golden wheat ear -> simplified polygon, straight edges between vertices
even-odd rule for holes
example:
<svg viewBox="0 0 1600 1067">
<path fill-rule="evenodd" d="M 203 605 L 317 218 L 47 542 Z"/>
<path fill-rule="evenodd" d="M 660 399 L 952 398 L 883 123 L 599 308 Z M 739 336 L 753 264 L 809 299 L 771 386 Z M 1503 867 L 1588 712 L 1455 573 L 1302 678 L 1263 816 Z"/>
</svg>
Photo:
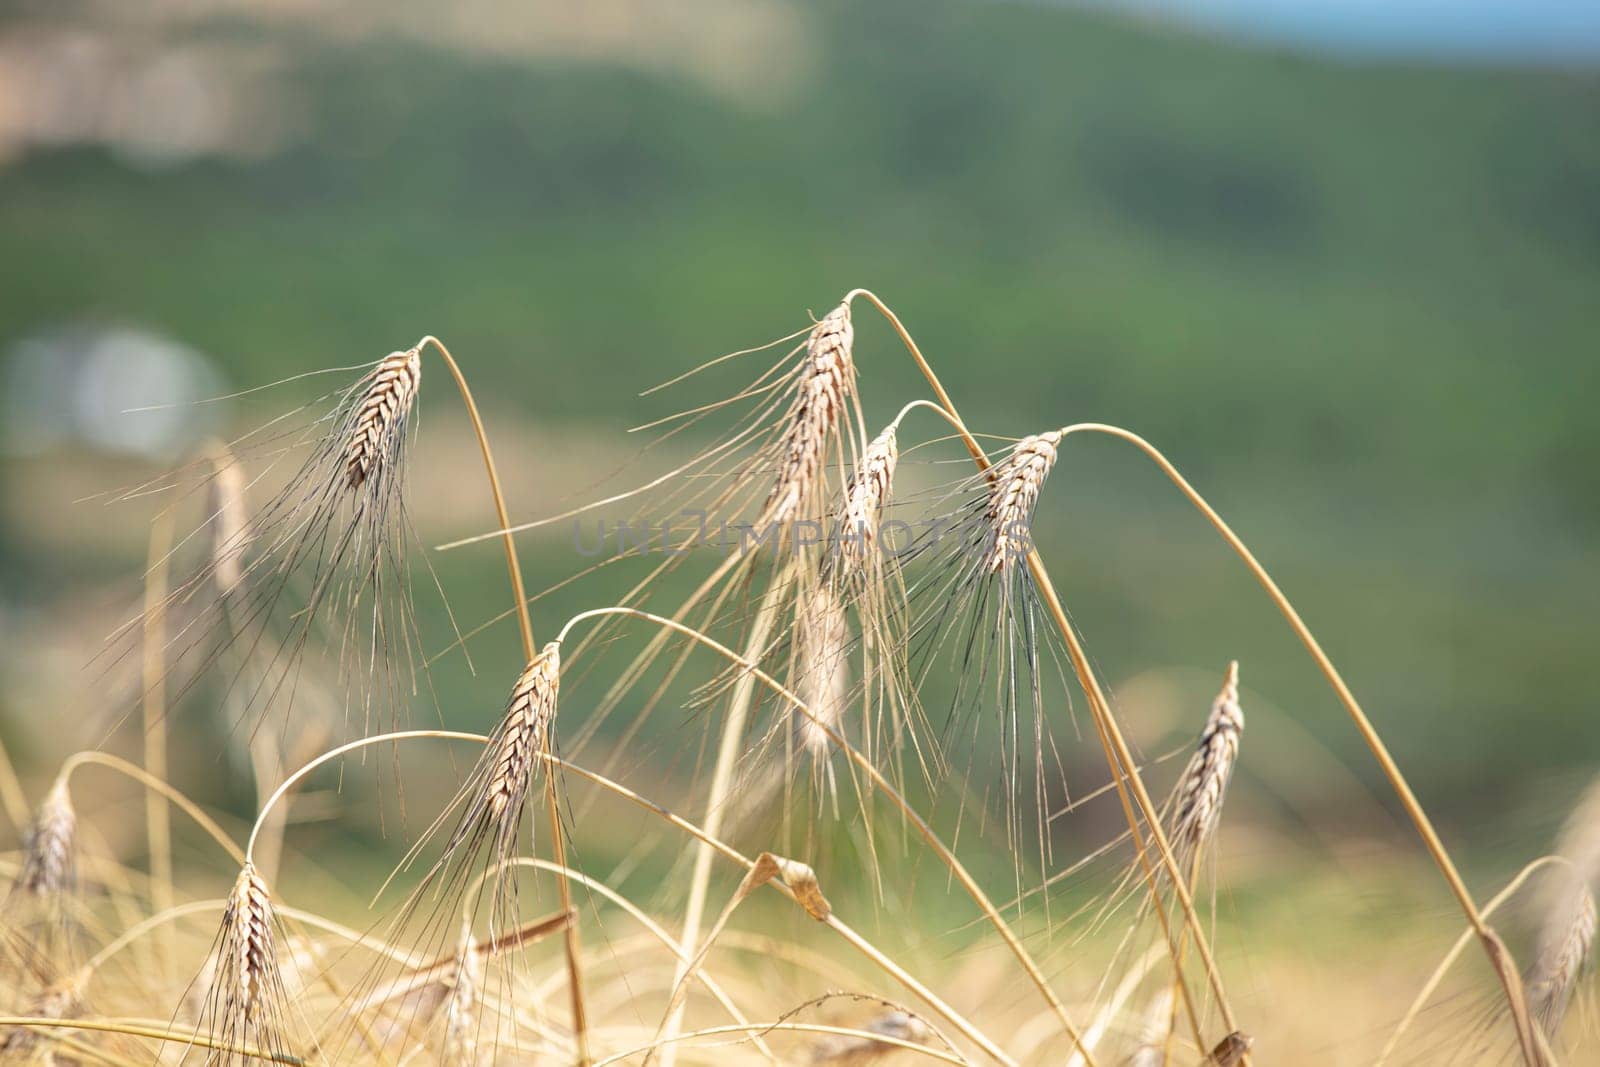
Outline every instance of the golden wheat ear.
<svg viewBox="0 0 1600 1067">
<path fill-rule="evenodd" d="M 1586 790 L 1564 825 L 1555 850 L 1567 862 L 1544 891 L 1540 909 L 1544 917 L 1538 933 L 1536 958 L 1525 979 L 1529 1011 L 1552 1042 L 1556 1040 L 1579 983 L 1592 964 L 1597 930 L 1596 906 L 1591 887 L 1600 876 L 1600 779 Z"/>
<path fill-rule="evenodd" d="M 1196 748 L 1177 785 L 1171 803 L 1171 839 L 1179 859 L 1195 863 L 1212 839 L 1219 825 L 1223 805 L 1239 754 L 1245 720 L 1238 693 L 1239 668 L 1236 660 L 1229 665 L 1221 691 L 1213 703 Z"/>
<path fill-rule="evenodd" d="M 65 777 L 58 778 L 40 806 L 26 835 L 22 860 L 13 891 L 38 899 L 51 899 L 74 888 L 77 820 Z"/>
<path fill-rule="evenodd" d="M 277 946 L 278 924 L 267 885 L 252 862 L 246 860 L 229 894 L 216 944 L 212 979 L 203 1014 L 203 1029 L 217 1047 L 206 1050 L 206 1064 L 252 1064 L 256 1059 L 241 1050 L 252 1048 L 278 1056 L 292 1055 L 288 997 L 282 976 Z"/>
<path fill-rule="evenodd" d="M 19 979 L 29 976 L 49 976 L 69 967 L 77 952 L 77 818 L 68 788 L 66 775 L 60 775 L 40 804 L 24 834 L 23 849 L 16 876 L 0 906 L 0 985 L 8 972 Z"/>
<path fill-rule="evenodd" d="M 426 951 L 438 950 L 458 913 L 475 922 L 487 897 L 490 938 L 517 926 L 515 859 L 521 846 L 525 805 L 546 772 L 546 755 L 553 751 L 554 726 L 559 702 L 561 664 L 560 643 L 551 641 L 523 670 L 512 687 L 505 711 L 472 771 L 390 878 L 395 879 L 443 835 L 438 855 L 408 894 L 390 922 L 396 937 L 417 925 Z M 373 974 L 370 981 L 382 982 L 383 974 Z"/>
<path fill-rule="evenodd" d="M 827 463 L 828 444 L 856 391 L 856 374 L 853 353 L 854 335 L 849 306 L 842 303 L 815 325 L 807 340 L 803 368 L 797 381 L 780 452 L 777 477 L 764 510 L 767 521 L 780 524 L 819 516 L 809 508 L 815 486 Z"/>
<path fill-rule="evenodd" d="M 402 439 L 402 431 L 420 385 L 421 367 L 420 351 L 415 348 L 402 352 L 394 352 L 380 361 L 356 409 L 344 451 L 344 467 L 346 479 L 351 489 L 359 489 L 375 471 L 392 462 Z"/>
<path fill-rule="evenodd" d="M 181 529 L 163 566 L 177 577 L 168 596 L 117 632 L 115 659 L 127 657 L 142 630 L 141 621 L 159 610 L 170 623 L 161 652 L 163 678 L 174 709 L 194 687 L 215 676 L 234 732 L 250 738 L 269 717 L 286 729 L 301 698 L 307 669 L 335 677 L 346 720 L 359 716 L 363 730 L 379 715 L 391 726 L 418 693 L 417 666 L 426 661 L 410 563 L 417 540 L 406 503 L 406 469 L 416 424 L 414 416 L 421 382 L 421 349 L 413 348 L 381 358 L 350 384 L 271 422 L 270 429 L 209 447 L 191 468 L 202 475 L 193 489 L 208 501 L 193 530 Z M 167 507 L 182 523 L 190 513 L 180 494 Z M 455 625 L 436 579 L 445 620 Z"/>
</svg>

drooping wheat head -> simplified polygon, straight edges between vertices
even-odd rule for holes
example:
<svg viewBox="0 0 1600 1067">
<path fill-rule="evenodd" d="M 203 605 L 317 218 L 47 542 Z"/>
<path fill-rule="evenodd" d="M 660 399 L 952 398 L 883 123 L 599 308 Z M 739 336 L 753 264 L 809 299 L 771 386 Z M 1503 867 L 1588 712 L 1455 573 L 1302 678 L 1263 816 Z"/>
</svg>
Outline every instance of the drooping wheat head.
<svg viewBox="0 0 1600 1067">
<path fill-rule="evenodd" d="M 809 517 L 804 511 L 825 463 L 830 439 L 857 385 L 853 354 L 853 330 L 849 304 L 840 304 L 815 325 L 806 342 L 803 369 L 798 379 L 781 448 L 777 478 L 764 509 L 769 523 L 780 524 Z"/>
<path fill-rule="evenodd" d="M 358 407 L 344 453 L 345 476 L 352 490 L 361 487 L 372 473 L 391 459 L 400 443 L 402 431 L 420 384 L 421 362 L 419 349 L 391 353 L 380 362 Z"/>
<path fill-rule="evenodd" d="M 1579 979 L 1590 963 L 1597 929 L 1596 905 L 1591 891 L 1586 885 L 1574 885 L 1566 912 L 1552 912 L 1540 934 L 1537 955 L 1526 984 L 1530 1012 L 1552 1040 L 1556 1037 Z"/>
<path fill-rule="evenodd" d="M 396 932 L 409 925 L 426 903 L 434 911 L 424 919 L 423 940 L 430 950 L 440 947 L 455 909 L 471 884 L 481 886 L 464 910 L 472 918 L 486 894 L 491 938 L 516 925 L 517 915 L 512 860 L 517 856 L 525 806 L 545 772 L 544 756 L 552 751 L 560 685 L 560 644 L 551 641 L 527 665 L 512 688 L 504 714 L 473 770 L 403 863 L 405 869 L 429 842 L 448 830 L 436 860 L 409 895 L 393 920 Z"/>
<path fill-rule="evenodd" d="M 26 835 L 21 866 L 12 890 L 39 899 L 49 899 L 70 891 L 75 880 L 75 848 L 77 820 L 65 776 L 57 780 L 40 806 Z"/>
<path fill-rule="evenodd" d="M 1172 803 L 1171 842 L 1181 858 L 1192 859 L 1204 850 L 1217 829 L 1226 794 L 1237 760 L 1245 722 L 1238 694 L 1238 662 L 1229 664 L 1221 691 L 1214 701 L 1194 752 L 1176 787 Z"/>
<path fill-rule="evenodd" d="M 898 460 L 897 426 L 891 424 L 868 444 L 862 455 L 846 489 L 844 502 L 837 517 L 834 535 L 844 567 L 850 574 L 861 575 L 866 571 L 875 552 L 879 551 L 878 536 L 882 511 L 889 501 Z"/>
<path fill-rule="evenodd" d="M 275 1054 L 288 1055 L 290 1043 L 287 1022 L 288 999 L 282 976 L 276 941 L 276 920 L 268 887 L 253 863 L 246 860 L 227 899 L 218 940 L 216 961 L 204 1014 L 204 1024 L 210 1038 L 226 1047 L 207 1051 L 206 1062 L 220 1064 L 246 1063 L 252 1060 L 238 1050 L 248 1045 Z"/>
<path fill-rule="evenodd" d="M 1057 459 L 1057 447 L 1063 434 L 1058 430 L 1025 437 L 1016 444 L 1007 459 L 990 470 L 991 487 L 986 515 L 990 530 L 990 538 L 982 566 L 993 574 L 1010 569 L 1032 549 L 1031 523 L 1043 484 Z"/>
</svg>

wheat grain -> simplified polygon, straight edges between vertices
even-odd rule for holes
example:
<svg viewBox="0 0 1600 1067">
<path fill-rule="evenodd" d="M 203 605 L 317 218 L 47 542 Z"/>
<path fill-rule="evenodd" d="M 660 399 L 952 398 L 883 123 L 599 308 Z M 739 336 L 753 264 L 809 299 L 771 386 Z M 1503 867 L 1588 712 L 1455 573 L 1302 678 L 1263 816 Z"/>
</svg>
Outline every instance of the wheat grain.
<svg viewBox="0 0 1600 1067">
<path fill-rule="evenodd" d="M 1214 833 L 1219 820 L 1227 788 L 1237 760 L 1245 722 L 1238 696 L 1238 662 L 1229 663 L 1222 689 L 1214 701 L 1197 746 L 1180 780 L 1176 794 L 1173 818 L 1173 844 L 1190 858 L 1201 851 Z"/>
<path fill-rule="evenodd" d="M 73 880 L 76 830 L 76 817 L 65 778 L 58 779 L 41 805 L 27 834 L 21 867 L 14 889 L 42 898 L 51 896 L 70 887 Z"/>
<path fill-rule="evenodd" d="M 392 452 L 420 384 L 421 363 L 419 349 L 391 353 L 381 361 L 372 375 L 370 384 L 354 416 L 353 426 L 345 448 L 345 471 L 350 488 L 359 488 Z"/>
<path fill-rule="evenodd" d="M 898 461 L 897 428 L 892 423 L 870 443 L 864 452 L 849 482 L 836 525 L 840 551 L 849 565 L 858 572 L 866 567 L 868 558 L 876 543 L 881 513 L 889 498 Z"/>
<path fill-rule="evenodd" d="M 853 360 L 853 328 L 848 304 L 841 304 L 817 323 L 808 337 L 802 369 L 795 385 L 795 399 L 790 409 L 788 426 L 782 441 L 777 480 L 767 502 L 766 513 L 770 522 L 783 523 L 799 516 L 824 462 L 829 438 L 855 387 L 855 370 Z"/>
<path fill-rule="evenodd" d="M 1032 542 L 1029 528 L 1044 481 L 1056 461 L 1057 447 L 1063 433 L 1058 430 L 1025 437 L 1016 444 L 1008 458 L 990 472 L 988 504 L 985 513 L 989 533 L 983 566 L 990 574 L 1007 570 L 1030 551 Z"/>
</svg>

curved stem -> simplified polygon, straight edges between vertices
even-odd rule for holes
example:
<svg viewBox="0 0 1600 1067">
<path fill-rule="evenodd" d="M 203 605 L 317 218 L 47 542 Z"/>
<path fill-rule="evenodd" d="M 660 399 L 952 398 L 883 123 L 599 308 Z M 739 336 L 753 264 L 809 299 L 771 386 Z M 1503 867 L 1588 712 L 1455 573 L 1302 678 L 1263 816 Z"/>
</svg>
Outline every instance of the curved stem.
<svg viewBox="0 0 1600 1067">
<path fill-rule="evenodd" d="M 511 865 L 528 867 L 549 872 L 572 880 L 610 900 L 636 921 L 657 941 L 683 963 L 691 962 L 683 949 L 671 935 L 629 899 L 605 883 L 575 870 L 556 867 L 552 862 L 532 857 L 519 857 L 510 861 Z M 749 1025 L 749 1021 L 712 977 L 702 971 L 697 971 L 695 977 L 739 1025 Z M 758 1035 L 752 1039 L 768 1061 L 774 1064 L 780 1063 L 765 1042 Z"/>
<path fill-rule="evenodd" d="M 226 851 L 235 862 L 242 865 L 247 858 L 236 842 L 208 815 L 191 800 L 168 783 L 155 777 L 141 767 L 111 754 L 97 751 L 82 751 L 66 759 L 58 773 L 58 781 L 66 782 L 77 767 L 90 764 L 99 765 L 123 774 L 151 790 L 160 794 L 188 815 Z"/>
<path fill-rule="evenodd" d="M 1084 423 L 1069 427 L 1063 432 L 1096 432 L 1124 440 L 1144 452 L 1207 520 L 1252 573 L 1306 649 L 1360 733 L 1449 886 L 1474 933 L 1478 936 L 1502 985 L 1510 1007 L 1523 1058 L 1530 1066 L 1545 1062 L 1526 1010 L 1526 1002 L 1520 976 L 1508 949 L 1483 916 L 1432 823 L 1388 749 L 1343 678 L 1285 594 L 1243 541 L 1164 455 L 1141 436 L 1120 427 L 1097 423 Z"/>
<path fill-rule="evenodd" d="M 1374 1067 L 1383 1067 L 1396 1048 L 1411 1024 L 1420 1013 L 1439 985 L 1448 971 L 1476 932 L 1469 926 L 1456 940 L 1420 990 L 1375 1061 Z M 1548 865 L 1569 863 L 1561 857 L 1544 856 L 1529 863 L 1498 893 L 1484 905 L 1483 914 L 1486 918 L 1502 906 L 1537 871 Z"/>
<path fill-rule="evenodd" d="M 1074 672 L 1088 697 L 1096 728 L 1125 813 L 1154 909 L 1161 922 L 1200 1048 L 1207 1047 L 1198 1032 L 1199 1020 L 1178 963 L 1177 950 L 1133 807 L 1134 799 L 1150 830 L 1168 879 L 1173 886 L 1228 1031 L 1237 1029 L 1212 953 L 1157 812 L 1104 693 L 1036 550 L 1029 550 L 1027 561 L 1031 574 L 1066 645 Z M 858 288 L 846 297 L 846 302 L 858 296 L 870 302 L 891 324 L 954 425 L 980 472 L 991 466 L 984 450 L 966 427 L 941 381 L 897 315 L 871 291 Z"/>
<path fill-rule="evenodd" d="M 717 653 L 742 669 L 747 676 L 760 682 L 799 711 L 853 762 L 882 794 L 891 801 L 961 884 L 999 933 L 1057 1017 L 1074 1045 L 1083 1053 L 1086 1064 L 1093 1067 L 1094 1060 L 1061 1001 L 1050 987 L 1041 970 L 974 878 L 915 809 L 872 764 L 831 725 L 815 715 L 803 701 L 753 662 L 691 627 L 668 618 L 630 607 L 612 607 L 586 610 L 567 621 L 557 639 L 559 643 L 579 621 L 607 615 L 620 615 L 644 620 L 677 632 Z"/>
<path fill-rule="evenodd" d="M 609 1067 L 664 1045 L 700 1037 L 739 1034 L 749 1034 L 752 1041 L 769 1032 L 792 1032 L 849 1037 L 863 1039 L 888 1048 L 908 1050 L 945 1063 L 964 1065 L 970 1062 L 950 1053 L 906 1040 L 863 1030 L 817 1024 L 781 1021 L 769 1023 L 718 1026 L 659 1039 L 648 1045 L 614 1054 L 597 1063 L 594 1067 Z"/>
<path fill-rule="evenodd" d="M 423 738 L 473 741 L 485 745 L 489 739 L 483 735 L 468 732 L 437 730 L 414 730 L 379 734 L 351 741 L 321 754 L 288 776 L 266 800 L 258 813 L 240 863 L 251 862 L 255 843 L 267 814 L 298 782 L 321 766 L 349 752 L 380 743 Z"/>
<path fill-rule="evenodd" d="M 166 781 L 168 777 L 166 675 L 164 652 L 166 641 L 166 606 L 174 523 L 171 504 L 159 510 L 150 526 L 144 594 L 142 668 L 143 751 L 145 768 L 155 780 Z M 173 869 L 171 849 L 171 820 L 164 796 L 154 791 L 145 792 L 147 842 L 151 883 L 151 903 L 156 911 L 165 911 L 173 905 Z M 171 979 L 171 945 L 164 944 L 159 954 Z"/>
<path fill-rule="evenodd" d="M 32 1029 L 86 1030 L 121 1034 L 164 1042 L 177 1043 L 231 1053 L 238 1056 L 270 1062 L 300 1066 L 307 1062 L 299 1057 L 218 1041 L 198 1031 L 165 1030 L 152 1026 L 115 1020 L 95 1020 L 16 1016 L 0 1017 L 0 1028 L 25 1027 Z"/>
<path fill-rule="evenodd" d="M 418 342 L 418 349 L 431 344 L 446 362 L 461 394 L 479 444 L 499 523 L 516 609 L 526 665 L 534 661 L 537 651 L 525 587 L 504 494 L 483 423 L 469 386 L 455 359 L 437 338 L 430 335 Z M 575 918 L 564 930 L 564 946 L 570 983 L 570 1007 L 579 1067 L 587 1067 L 590 1061 L 581 959 L 580 927 Z M 556 783 L 548 777 L 545 783 L 545 800 L 555 862 L 565 870 L 568 865 Z M 557 878 L 561 908 L 575 916 L 570 885 L 565 878 Z"/>
<path fill-rule="evenodd" d="M 469 386 L 457 362 L 444 345 L 435 337 L 428 335 L 417 343 L 418 350 L 431 344 L 447 365 L 459 390 L 479 445 L 501 530 L 509 575 L 515 600 L 525 659 L 530 664 L 535 657 L 537 650 L 523 577 L 513 535 L 509 532 L 510 522 L 508 510 L 492 452 L 481 417 Z"/>
<path fill-rule="evenodd" d="M 997 1062 L 1007 1067 L 1017 1067 L 1016 1061 L 934 992 L 833 914 L 823 921 L 828 927 L 921 1000 Z M 540 758 L 553 769 L 559 768 L 583 778 L 661 818 L 748 871 L 755 866 L 755 862 L 691 822 L 617 782 L 546 752 Z M 795 892 L 780 879 L 768 883 L 793 901 Z"/>
</svg>

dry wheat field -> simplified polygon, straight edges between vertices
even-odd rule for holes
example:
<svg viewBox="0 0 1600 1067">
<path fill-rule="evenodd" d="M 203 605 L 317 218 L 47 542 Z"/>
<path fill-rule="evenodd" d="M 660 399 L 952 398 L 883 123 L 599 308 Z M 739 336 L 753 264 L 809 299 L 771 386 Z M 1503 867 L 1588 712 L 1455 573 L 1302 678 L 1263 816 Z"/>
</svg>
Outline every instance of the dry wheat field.
<svg viewBox="0 0 1600 1067">
<path fill-rule="evenodd" d="M 789 335 L 691 367 L 651 391 L 662 417 L 634 432 L 640 455 L 585 500 L 506 500 L 497 453 L 469 389 L 471 362 L 432 337 L 360 367 L 307 367 L 281 414 L 161 475 L 105 493 L 114 508 L 150 521 L 139 599 L 84 669 L 103 682 L 102 744 L 74 753 L 42 784 L 0 760 L 0 796 L 16 839 L 0 857 L 0 1062 L 76 1064 L 868 1064 L 1130 1065 L 1596 1063 L 1590 964 L 1597 920 L 1590 885 L 1600 870 L 1600 791 L 1576 806 L 1561 840 L 1529 843 L 1515 878 L 1487 886 L 1461 872 L 1361 704 L 1269 571 L 1168 457 L 1131 430 L 1093 422 L 980 430 L 967 424 L 910 331 L 873 292 L 857 290 Z M 1215 698 L 1179 710 L 1184 746 L 1157 751 L 1139 721 L 1142 704 L 1110 691 L 1030 532 L 1062 452 L 1091 434 L 1142 454 L 1217 533 L 1309 656 L 1360 736 L 1406 825 L 1385 865 L 1313 848 L 1308 870 L 1339 868 L 1340 879 L 1239 894 L 1229 880 L 1272 847 L 1227 835 L 1253 797 L 1229 792 L 1250 759 L 1250 648 L 1204 683 Z M 408 473 L 471 425 L 481 534 L 442 546 L 422 543 L 408 501 Z M 616 544 L 579 554 L 560 588 L 598 591 L 586 610 L 559 619 L 523 575 L 519 544 L 609 518 Z M 303 839 L 305 821 L 327 810 L 369 813 L 404 854 L 390 869 L 355 869 Z M 505 555 L 504 614 L 489 620 L 456 618 L 436 558 L 476 550 Z M 464 657 L 508 694 L 487 734 L 441 727 L 452 700 L 430 674 L 441 657 Z M 169 758 L 195 707 L 228 723 L 229 753 L 208 764 Z M 196 801 L 193 776 L 231 776 L 256 798 L 245 824 Z M 1370 873 L 1393 931 L 1388 948 L 1346 939 Z M 910 359 L 927 384 L 922 396 L 871 396 L 874 364 Z M 853 315 L 881 316 L 898 343 L 858 352 Z M 599 837 L 631 843 L 621 863 L 586 863 Z M 516 627 L 515 662 L 482 641 Z M 1286 947 L 1268 952 L 1250 938 L 1269 927 Z M 424 409 L 452 412 L 422 431 Z"/>
</svg>

